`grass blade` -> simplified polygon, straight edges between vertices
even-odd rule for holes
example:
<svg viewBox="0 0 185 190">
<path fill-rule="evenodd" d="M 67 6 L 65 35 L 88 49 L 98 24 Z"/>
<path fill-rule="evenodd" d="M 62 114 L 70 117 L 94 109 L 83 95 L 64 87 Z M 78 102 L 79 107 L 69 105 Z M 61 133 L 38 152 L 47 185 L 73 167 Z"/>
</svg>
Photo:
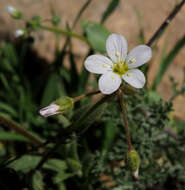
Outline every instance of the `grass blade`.
<svg viewBox="0 0 185 190">
<path fill-rule="evenodd" d="M 182 38 L 177 42 L 175 46 L 163 60 L 160 64 L 160 67 L 158 72 L 154 80 L 152 87 L 153 90 L 155 90 L 159 84 L 162 79 L 163 76 L 172 62 L 175 57 L 181 49 L 185 44 L 185 36 L 184 34 L 183 38 Z"/>
<path fill-rule="evenodd" d="M 101 24 L 103 24 L 110 15 L 112 14 L 119 4 L 120 0 L 112 0 L 109 4 L 106 10 L 103 15 L 101 20 Z"/>
</svg>

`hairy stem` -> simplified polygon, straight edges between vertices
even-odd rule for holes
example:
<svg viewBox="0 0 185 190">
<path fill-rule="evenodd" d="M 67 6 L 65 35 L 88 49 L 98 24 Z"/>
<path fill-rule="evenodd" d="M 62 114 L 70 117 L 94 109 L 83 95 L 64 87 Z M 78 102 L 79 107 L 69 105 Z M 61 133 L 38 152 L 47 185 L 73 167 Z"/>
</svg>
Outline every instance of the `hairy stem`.
<svg viewBox="0 0 185 190">
<path fill-rule="evenodd" d="M 122 111 L 123 115 L 124 126 L 125 128 L 127 143 L 128 147 L 128 151 L 130 151 L 134 148 L 132 146 L 130 133 L 129 131 L 127 117 L 126 112 L 126 108 L 123 98 L 123 92 L 121 88 L 118 90 L 118 92 L 119 98 Z"/>
<path fill-rule="evenodd" d="M 176 15 L 180 10 L 184 4 L 185 2 L 185 0 L 183 0 L 177 5 L 175 5 L 177 6 L 173 9 L 169 15 L 158 29 L 151 38 L 148 42 L 147 45 L 150 46 L 153 44 L 153 43 L 160 35 L 166 28 L 169 24 L 175 17 Z"/>
<path fill-rule="evenodd" d="M 7 127 L 10 129 L 11 129 L 22 135 L 26 137 L 36 144 L 40 146 L 43 144 L 39 139 L 35 137 L 27 131 L 13 122 L 7 119 L 1 115 L 0 116 L 0 123 L 2 123 Z"/>
<path fill-rule="evenodd" d="M 94 95 L 100 93 L 100 92 L 98 89 L 97 91 L 86 93 L 81 95 L 74 98 L 73 99 L 74 103 L 79 101 L 83 99 L 85 97 Z"/>
</svg>

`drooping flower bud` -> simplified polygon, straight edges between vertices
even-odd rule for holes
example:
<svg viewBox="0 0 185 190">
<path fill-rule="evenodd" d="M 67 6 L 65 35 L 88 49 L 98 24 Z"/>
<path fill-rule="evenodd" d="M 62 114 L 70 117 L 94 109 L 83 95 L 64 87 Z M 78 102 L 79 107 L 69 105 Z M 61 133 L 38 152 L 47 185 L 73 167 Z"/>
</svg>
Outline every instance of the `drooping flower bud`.
<svg viewBox="0 0 185 190">
<path fill-rule="evenodd" d="M 127 153 L 126 157 L 126 161 L 127 165 L 130 169 L 134 178 L 137 179 L 139 178 L 139 174 L 140 160 L 139 154 L 136 152 L 137 151 L 133 149 Z"/>
<path fill-rule="evenodd" d="M 42 116 L 46 117 L 57 114 L 62 113 L 69 110 L 73 108 L 74 103 L 72 98 L 65 96 L 64 96 L 60 98 L 50 105 L 41 109 L 39 112 Z"/>
<path fill-rule="evenodd" d="M 6 9 L 8 13 L 9 13 L 12 18 L 17 19 L 21 19 L 22 18 L 22 14 L 21 11 L 18 10 L 12 6 L 7 6 Z"/>
</svg>

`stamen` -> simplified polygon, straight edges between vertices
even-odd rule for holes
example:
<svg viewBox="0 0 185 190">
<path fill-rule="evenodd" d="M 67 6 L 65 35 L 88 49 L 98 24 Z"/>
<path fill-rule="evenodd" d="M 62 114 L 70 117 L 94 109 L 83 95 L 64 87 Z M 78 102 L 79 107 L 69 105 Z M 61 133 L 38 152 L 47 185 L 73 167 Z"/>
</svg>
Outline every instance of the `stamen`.
<svg viewBox="0 0 185 190">
<path fill-rule="evenodd" d="M 115 76 L 112 76 L 112 79 L 115 79 Z"/>
<path fill-rule="evenodd" d="M 103 67 L 106 68 L 109 66 L 107 64 L 103 64 Z"/>
<path fill-rule="evenodd" d="M 120 54 L 117 50 L 115 55 L 117 56 L 115 57 L 118 57 L 120 56 Z"/>
<path fill-rule="evenodd" d="M 136 61 L 136 59 L 135 58 L 131 58 L 129 61 L 132 63 L 135 63 Z"/>
<path fill-rule="evenodd" d="M 126 74 L 128 77 L 132 76 L 132 73 L 128 73 Z"/>
</svg>

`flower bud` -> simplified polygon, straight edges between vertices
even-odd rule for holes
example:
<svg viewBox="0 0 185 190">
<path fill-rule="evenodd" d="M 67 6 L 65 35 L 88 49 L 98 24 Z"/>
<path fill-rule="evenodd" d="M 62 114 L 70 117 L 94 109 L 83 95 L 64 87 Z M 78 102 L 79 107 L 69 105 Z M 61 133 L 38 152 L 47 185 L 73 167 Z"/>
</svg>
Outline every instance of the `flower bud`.
<svg viewBox="0 0 185 190">
<path fill-rule="evenodd" d="M 22 13 L 18 10 L 12 6 L 7 6 L 6 9 L 8 13 L 9 13 L 12 18 L 17 19 L 21 19 L 22 17 Z"/>
<path fill-rule="evenodd" d="M 133 149 L 127 153 L 126 157 L 126 161 L 127 165 L 130 169 L 134 178 L 137 179 L 139 178 L 139 172 L 140 162 L 140 158 L 137 152 Z"/>
<path fill-rule="evenodd" d="M 18 38 L 25 35 L 26 33 L 26 31 L 22 29 L 19 29 L 15 31 L 14 34 L 15 38 Z"/>
<path fill-rule="evenodd" d="M 51 105 L 41 109 L 39 112 L 42 116 L 46 117 L 60 113 L 59 110 L 60 106 L 59 106 L 56 104 L 51 104 Z"/>
<path fill-rule="evenodd" d="M 74 103 L 72 98 L 64 96 L 60 98 L 50 105 L 46 107 L 41 109 L 39 112 L 42 116 L 46 117 L 57 114 L 62 113 L 69 110 L 73 108 Z"/>
</svg>

